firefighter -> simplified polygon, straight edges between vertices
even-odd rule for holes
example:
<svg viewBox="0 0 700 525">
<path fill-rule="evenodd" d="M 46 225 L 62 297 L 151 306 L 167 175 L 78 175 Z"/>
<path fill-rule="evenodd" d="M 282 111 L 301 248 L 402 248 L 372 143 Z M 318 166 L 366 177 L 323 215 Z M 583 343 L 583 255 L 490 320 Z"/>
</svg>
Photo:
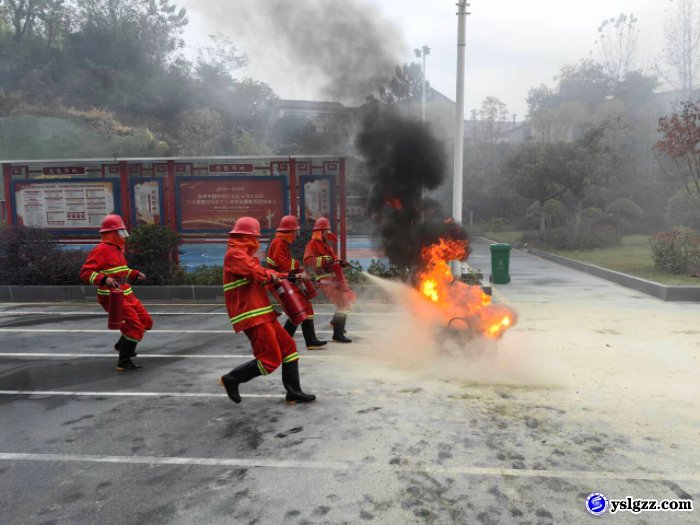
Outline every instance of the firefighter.
<svg viewBox="0 0 700 525">
<path fill-rule="evenodd" d="M 266 261 L 271 268 L 279 272 L 284 272 L 301 278 L 305 277 L 302 265 L 292 257 L 290 249 L 292 243 L 295 239 L 300 228 L 296 217 L 288 214 L 281 219 L 274 238 L 269 245 Z M 307 350 L 321 349 L 328 342 L 317 339 L 314 324 L 314 310 L 307 298 L 295 287 L 309 316 L 301 325 Z M 289 318 L 283 327 L 292 337 L 298 327 Z"/>
<path fill-rule="evenodd" d="M 268 297 L 265 286 L 287 275 L 263 267 L 255 256 L 259 246 L 260 224 L 257 219 L 249 217 L 240 217 L 229 234 L 228 248 L 224 260 L 224 291 L 226 306 L 233 328 L 237 332 L 244 332 L 250 341 L 255 358 L 241 365 L 221 377 L 220 384 L 224 386 L 230 399 L 236 403 L 240 403 L 239 385 L 261 375 L 269 375 L 282 364 L 282 381 L 287 393 L 286 400 L 289 404 L 310 402 L 316 399 L 315 395 L 306 394 L 301 390 L 298 366 L 299 358 L 294 340 L 281 326 Z"/>
<path fill-rule="evenodd" d="M 121 288 L 124 293 L 122 335 L 114 347 L 119 354 L 116 370 L 120 372 L 142 370 L 142 366 L 134 363 L 132 359 L 137 355 L 135 350 L 138 343 L 142 340 L 144 333 L 152 328 L 153 322 L 148 312 L 134 294 L 129 281 L 146 279 L 145 273 L 129 268 L 124 253 L 126 240 L 129 235 L 121 216 L 114 214 L 105 216 L 100 229 L 101 243 L 91 250 L 80 271 L 80 279 L 86 283 L 98 285 L 97 293 L 98 303 L 108 312 L 110 288 Z"/>
<path fill-rule="evenodd" d="M 336 311 L 331 321 L 333 328 L 333 342 L 352 343 L 351 339 L 347 338 L 345 328 L 347 317 L 356 298 L 354 293 L 348 288 L 340 289 L 340 283 L 334 273 L 334 265 L 348 266 L 348 262 L 339 260 L 334 250 L 327 241 L 335 242 L 338 238 L 332 233 L 329 218 L 321 217 L 314 222 L 312 238 L 305 248 L 303 260 L 305 266 L 316 275 L 316 282 L 323 293 L 336 307 Z"/>
</svg>

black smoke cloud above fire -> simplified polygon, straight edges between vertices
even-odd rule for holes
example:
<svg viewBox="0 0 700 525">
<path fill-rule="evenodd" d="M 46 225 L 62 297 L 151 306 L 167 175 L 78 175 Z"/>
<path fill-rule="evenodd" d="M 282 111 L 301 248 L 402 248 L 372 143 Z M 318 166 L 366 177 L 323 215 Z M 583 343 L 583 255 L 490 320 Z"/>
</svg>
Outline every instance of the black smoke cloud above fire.
<svg viewBox="0 0 700 525">
<path fill-rule="evenodd" d="M 441 237 L 456 239 L 468 239 L 467 232 L 444 213 L 439 203 L 423 197 L 425 190 L 435 190 L 445 181 L 447 156 L 442 145 L 430 131 L 429 127 L 420 121 L 400 114 L 397 108 L 376 103 L 367 112 L 356 140 L 356 147 L 364 158 L 372 188 L 368 208 L 372 216 L 378 223 L 384 251 L 391 263 L 416 269 L 421 267 L 421 248 L 438 242 Z"/>
</svg>

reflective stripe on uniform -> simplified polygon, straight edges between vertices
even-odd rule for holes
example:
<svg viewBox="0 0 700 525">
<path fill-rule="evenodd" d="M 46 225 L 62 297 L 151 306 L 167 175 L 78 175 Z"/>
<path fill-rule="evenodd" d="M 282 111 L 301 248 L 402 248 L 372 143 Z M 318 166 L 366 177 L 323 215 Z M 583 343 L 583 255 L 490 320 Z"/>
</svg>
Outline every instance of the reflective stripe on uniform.
<svg viewBox="0 0 700 525">
<path fill-rule="evenodd" d="M 90 284 L 94 284 L 95 279 L 100 275 L 98 272 L 92 272 L 92 273 L 90 277 L 89 282 Z"/>
<path fill-rule="evenodd" d="M 268 257 L 266 257 L 266 260 L 269 265 L 277 267 L 277 263 L 272 259 Z"/>
<path fill-rule="evenodd" d="M 293 353 L 283 358 L 283 362 L 285 363 L 289 363 L 295 361 L 299 359 L 299 354 L 296 352 Z"/>
<path fill-rule="evenodd" d="M 322 265 L 323 258 L 322 256 L 318 256 L 316 260 L 316 264 L 317 268 L 320 268 Z"/>
<path fill-rule="evenodd" d="M 224 292 L 226 292 L 250 283 L 249 279 L 243 278 L 223 285 Z"/>
<path fill-rule="evenodd" d="M 264 367 L 261 361 L 258 360 L 257 362 L 259 370 L 261 373 L 261 375 L 268 375 L 268 373 Z"/>
<path fill-rule="evenodd" d="M 126 266 L 118 266 L 120 267 L 115 267 L 101 271 L 105 274 L 110 275 L 118 273 L 125 271 L 129 271 L 130 269 Z"/>
<path fill-rule="evenodd" d="M 321 275 L 317 275 L 316 277 L 316 281 L 319 281 L 325 278 L 329 278 L 334 277 L 334 274 L 323 274 Z"/>
<path fill-rule="evenodd" d="M 230 319 L 231 323 L 235 325 L 235 324 L 247 319 L 266 314 L 271 313 L 275 310 L 272 305 L 252 310 L 238 315 Z"/>
<path fill-rule="evenodd" d="M 289 269 L 293 270 L 297 269 L 297 261 L 294 259 L 292 259 L 291 266 L 291 268 Z"/>
<path fill-rule="evenodd" d="M 100 289 L 98 289 L 97 292 L 98 295 L 102 295 L 106 296 L 110 295 L 110 290 Z M 129 287 L 123 290 L 124 295 L 128 295 L 133 294 L 133 290 L 130 285 Z"/>
</svg>

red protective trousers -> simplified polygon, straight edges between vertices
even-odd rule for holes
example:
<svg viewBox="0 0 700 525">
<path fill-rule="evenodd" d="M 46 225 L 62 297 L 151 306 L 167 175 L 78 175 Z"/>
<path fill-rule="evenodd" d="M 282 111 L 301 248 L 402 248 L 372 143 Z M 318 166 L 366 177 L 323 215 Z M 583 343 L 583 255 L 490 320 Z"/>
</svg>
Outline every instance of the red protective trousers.
<svg viewBox="0 0 700 525">
<path fill-rule="evenodd" d="M 136 342 L 140 342 L 144 335 L 145 331 L 150 330 L 153 326 L 153 320 L 138 298 L 133 293 L 124 296 L 123 313 L 123 323 L 120 330 L 125 338 Z M 98 301 L 105 311 L 108 311 L 109 301 L 109 295 L 99 295 Z"/>
<path fill-rule="evenodd" d="M 299 359 L 295 342 L 292 338 L 282 327 L 275 319 L 275 321 L 263 323 L 244 330 L 245 335 L 249 338 L 253 351 L 254 356 L 258 361 L 258 366 L 262 375 L 266 375 L 272 372 L 279 367 L 282 362 L 291 362 Z"/>
</svg>

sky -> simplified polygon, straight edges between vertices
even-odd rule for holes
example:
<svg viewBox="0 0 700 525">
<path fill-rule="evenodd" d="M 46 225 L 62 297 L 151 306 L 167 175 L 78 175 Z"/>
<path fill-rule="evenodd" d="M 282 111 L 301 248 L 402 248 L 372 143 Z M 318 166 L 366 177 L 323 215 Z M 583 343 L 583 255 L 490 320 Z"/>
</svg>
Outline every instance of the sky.
<svg viewBox="0 0 700 525">
<path fill-rule="evenodd" d="M 668 0 L 471 0 L 467 28 L 465 110 L 467 114 L 487 96 L 495 96 L 507 104 L 509 112 L 521 120 L 527 113 L 526 99 L 528 90 L 541 84 L 552 86 L 561 67 L 589 57 L 597 58 L 595 43 L 598 27 L 604 19 L 632 13 L 638 18 L 640 67 L 651 70 L 663 49 L 663 30 L 666 11 L 673 4 Z M 248 56 L 249 65 L 239 73 L 269 83 L 281 98 L 320 100 L 331 100 L 323 88 L 324 82 L 310 65 L 314 56 L 290 57 L 280 52 L 279 26 L 284 25 L 284 12 L 274 9 L 281 19 L 265 22 L 265 15 L 258 18 L 234 8 L 235 0 L 183 0 L 179 3 L 188 9 L 190 21 L 184 36 L 189 48 L 206 45 L 209 33 L 222 33 L 231 37 L 238 48 Z M 432 49 L 426 60 L 427 78 L 433 87 L 454 101 L 456 96 L 457 27 L 456 0 L 350 0 L 350 4 L 367 7 L 370 17 L 387 27 L 392 36 L 391 57 L 402 63 L 418 61 L 413 50 L 426 45 Z M 292 23 L 294 38 L 306 39 L 324 30 L 325 24 L 316 20 L 295 18 Z M 338 4 L 349 0 L 293 0 L 289 5 L 310 2 L 326 21 L 336 16 Z M 337 34 L 338 39 L 362 39 L 367 30 L 359 22 L 351 35 Z M 240 0 L 251 10 L 276 0 Z"/>
</svg>

